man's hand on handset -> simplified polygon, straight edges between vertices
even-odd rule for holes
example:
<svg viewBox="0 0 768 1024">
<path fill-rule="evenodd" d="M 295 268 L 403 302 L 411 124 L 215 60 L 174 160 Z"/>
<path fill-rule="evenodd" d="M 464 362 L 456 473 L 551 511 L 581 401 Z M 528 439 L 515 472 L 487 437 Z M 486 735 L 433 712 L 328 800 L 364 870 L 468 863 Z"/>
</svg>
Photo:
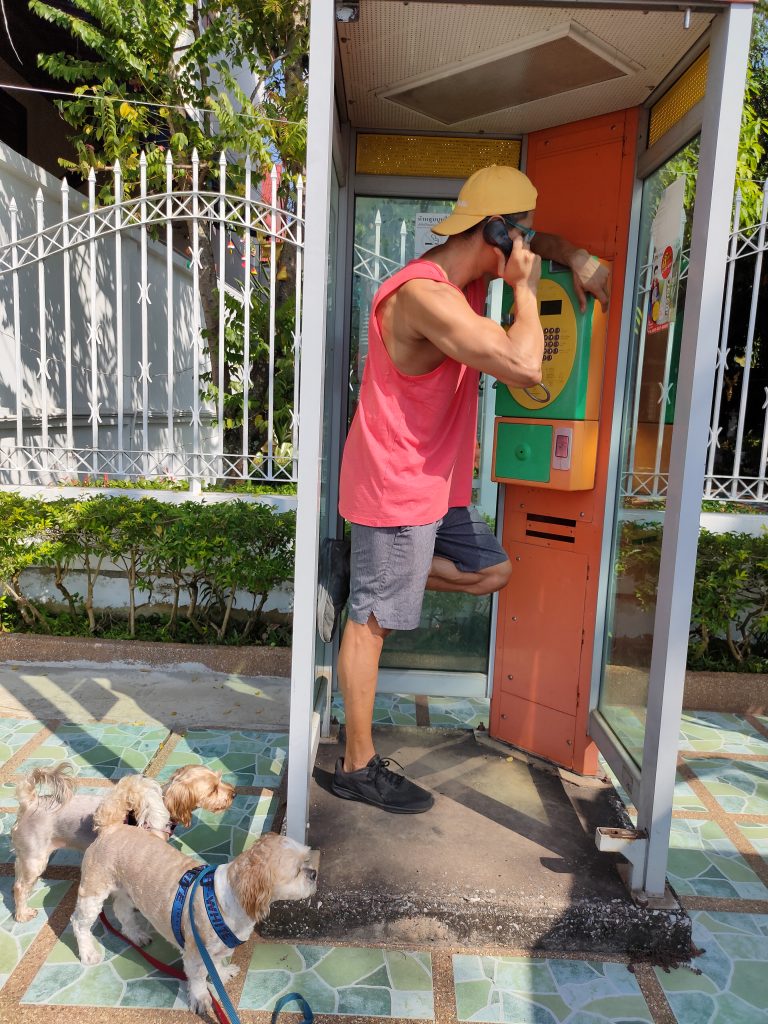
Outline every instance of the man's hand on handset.
<svg viewBox="0 0 768 1024">
<path fill-rule="evenodd" d="M 522 237 L 518 236 L 512 241 L 512 250 L 506 261 L 504 255 L 500 249 L 495 249 L 498 257 L 498 275 L 514 289 L 522 285 L 527 287 L 535 296 L 541 273 L 541 258 L 524 245 Z"/>
</svg>

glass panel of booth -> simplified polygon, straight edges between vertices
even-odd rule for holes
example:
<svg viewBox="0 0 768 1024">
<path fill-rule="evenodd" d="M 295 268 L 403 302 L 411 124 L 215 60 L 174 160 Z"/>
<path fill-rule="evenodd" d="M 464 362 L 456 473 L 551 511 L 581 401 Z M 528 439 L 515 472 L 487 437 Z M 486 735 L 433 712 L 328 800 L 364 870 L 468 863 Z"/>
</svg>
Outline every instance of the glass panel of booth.
<svg viewBox="0 0 768 1024">
<path fill-rule="evenodd" d="M 425 198 L 358 196 L 355 201 L 353 273 L 349 363 L 348 425 L 354 414 L 367 351 L 368 325 L 371 302 L 379 285 L 408 262 L 443 240 L 431 232 L 430 227 L 445 217 L 453 209 L 454 201 Z M 387 640 L 380 660 L 383 669 L 488 675 L 491 597 L 428 592 L 425 597 L 419 630 L 392 634 Z M 493 416 L 493 392 L 490 381 L 484 379 L 481 383 L 474 503 L 495 527 L 497 486 L 490 479 L 489 467 L 493 432 L 487 428 L 487 411 Z"/>
<path fill-rule="evenodd" d="M 643 184 L 638 261 L 626 390 L 623 401 L 622 447 L 617 514 L 613 537 L 612 567 L 607 606 L 606 645 L 598 706 L 601 714 L 638 767 L 642 766 L 648 686 L 661 542 L 663 533 L 671 440 L 674 424 L 675 394 L 685 300 L 687 265 L 698 155 L 697 137 L 648 177 Z"/>
</svg>

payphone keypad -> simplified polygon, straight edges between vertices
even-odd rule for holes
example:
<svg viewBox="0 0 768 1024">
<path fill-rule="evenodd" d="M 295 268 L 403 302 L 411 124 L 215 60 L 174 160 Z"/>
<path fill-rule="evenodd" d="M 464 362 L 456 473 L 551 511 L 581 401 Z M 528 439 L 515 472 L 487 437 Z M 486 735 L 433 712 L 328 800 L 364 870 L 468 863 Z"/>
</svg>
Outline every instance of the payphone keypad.
<svg viewBox="0 0 768 1024">
<path fill-rule="evenodd" d="M 544 327 L 544 353 L 543 362 L 551 362 L 560 350 L 560 327 Z"/>
</svg>

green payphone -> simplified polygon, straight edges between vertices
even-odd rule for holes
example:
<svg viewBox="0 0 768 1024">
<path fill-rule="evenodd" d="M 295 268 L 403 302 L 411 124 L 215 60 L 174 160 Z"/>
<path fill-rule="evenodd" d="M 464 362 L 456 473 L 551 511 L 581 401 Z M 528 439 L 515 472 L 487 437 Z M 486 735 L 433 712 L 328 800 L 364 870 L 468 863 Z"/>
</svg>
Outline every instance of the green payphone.
<svg viewBox="0 0 768 1024">
<path fill-rule="evenodd" d="M 552 261 L 544 261 L 538 292 L 539 314 L 545 338 L 541 383 L 528 388 L 510 389 L 499 382 L 496 386 L 496 415 L 492 479 L 502 483 L 519 483 L 557 490 L 587 490 L 594 487 L 600 402 L 605 354 L 607 319 L 600 306 L 588 295 L 586 311 L 581 314 L 570 269 Z M 512 291 L 505 285 L 502 309 L 512 307 Z"/>
</svg>

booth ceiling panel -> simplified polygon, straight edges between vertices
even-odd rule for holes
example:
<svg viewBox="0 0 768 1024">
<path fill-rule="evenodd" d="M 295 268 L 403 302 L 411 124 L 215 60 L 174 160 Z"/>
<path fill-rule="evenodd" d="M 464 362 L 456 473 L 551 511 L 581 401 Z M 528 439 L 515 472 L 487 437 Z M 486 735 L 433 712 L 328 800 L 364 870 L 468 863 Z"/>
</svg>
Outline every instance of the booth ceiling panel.
<svg viewBox="0 0 768 1024">
<path fill-rule="evenodd" d="M 607 11 L 598 9 L 488 6 L 363 0 L 359 21 L 337 25 L 349 121 L 360 128 L 437 131 L 449 124 L 458 132 L 524 133 L 643 103 L 707 28 L 712 16 L 694 12 L 689 29 L 684 28 L 682 12 L 636 11 Z M 515 51 L 531 36 L 563 41 L 588 40 L 592 57 L 608 56 L 601 69 L 593 65 L 592 76 L 604 79 L 587 85 L 577 79 L 579 61 L 566 54 L 552 64 Z M 492 59 L 502 48 L 508 48 L 509 57 Z"/>
</svg>

